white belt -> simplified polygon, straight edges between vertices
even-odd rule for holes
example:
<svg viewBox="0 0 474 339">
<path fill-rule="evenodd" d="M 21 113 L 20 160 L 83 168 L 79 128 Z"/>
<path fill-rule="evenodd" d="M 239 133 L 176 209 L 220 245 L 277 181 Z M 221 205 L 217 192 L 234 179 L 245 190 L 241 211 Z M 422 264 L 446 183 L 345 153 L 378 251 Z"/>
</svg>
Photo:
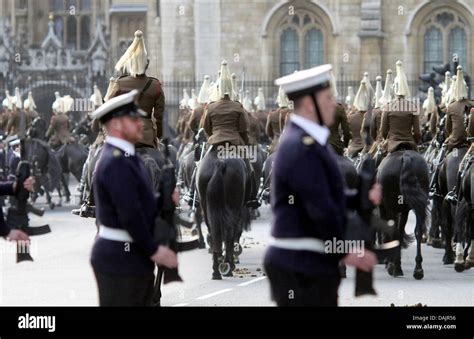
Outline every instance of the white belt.
<svg viewBox="0 0 474 339">
<path fill-rule="evenodd" d="M 271 238 L 270 242 L 269 244 L 274 247 L 290 250 L 305 250 L 320 253 L 326 253 L 324 241 L 314 238 Z"/>
<path fill-rule="evenodd" d="M 102 225 L 100 225 L 99 232 L 98 234 L 101 238 L 114 241 L 129 242 L 133 242 L 133 238 L 130 235 L 127 230 L 121 229 L 112 228 Z"/>
</svg>

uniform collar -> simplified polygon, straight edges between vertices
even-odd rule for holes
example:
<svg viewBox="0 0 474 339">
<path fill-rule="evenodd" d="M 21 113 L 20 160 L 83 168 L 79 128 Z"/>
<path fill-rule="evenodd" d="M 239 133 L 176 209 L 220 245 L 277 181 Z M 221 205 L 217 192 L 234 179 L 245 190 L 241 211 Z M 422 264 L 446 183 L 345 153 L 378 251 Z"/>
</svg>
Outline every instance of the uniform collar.
<svg viewBox="0 0 474 339">
<path fill-rule="evenodd" d="M 131 143 L 123 139 L 115 137 L 110 136 L 106 136 L 105 142 L 111 145 L 120 149 L 130 155 L 133 156 L 135 155 L 135 146 Z"/>
<path fill-rule="evenodd" d="M 326 145 L 328 138 L 330 133 L 328 128 L 324 126 L 321 126 L 310 120 L 296 114 L 292 114 L 290 117 L 291 122 L 292 122 L 301 128 L 317 141 L 322 146 Z"/>
</svg>

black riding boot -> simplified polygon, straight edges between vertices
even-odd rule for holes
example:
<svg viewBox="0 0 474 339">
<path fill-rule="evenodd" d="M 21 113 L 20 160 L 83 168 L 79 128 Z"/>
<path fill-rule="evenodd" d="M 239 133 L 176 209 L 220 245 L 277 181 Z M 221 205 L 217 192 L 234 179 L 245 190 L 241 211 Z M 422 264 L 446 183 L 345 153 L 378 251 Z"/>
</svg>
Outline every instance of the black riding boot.
<svg viewBox="0 0 474 339">
<path fill-rule="evenodd" d="M 256 198 L 257 193 L 256 182 L 255 173 L 253 167 L 250 163 L 249 159 L 245 158 L 247 159 L 244 160 L 250 177 L 250 191 L 248 196 L 250 200 L 246 201 L 245 206 L 254 209 L 258 209 L 261 205 L 257 199 Z"/>
</svg>

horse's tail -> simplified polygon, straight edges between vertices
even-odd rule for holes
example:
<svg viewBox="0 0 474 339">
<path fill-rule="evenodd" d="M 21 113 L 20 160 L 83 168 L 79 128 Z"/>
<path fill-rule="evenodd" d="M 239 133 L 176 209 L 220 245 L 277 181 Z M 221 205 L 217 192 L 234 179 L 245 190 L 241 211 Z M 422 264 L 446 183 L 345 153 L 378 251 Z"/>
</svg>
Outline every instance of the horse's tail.
<svg viewBox="0 0 474 339">
<path fill-rule="evenodd" d="M 403 198 L 403 202 L 407 204 L 414 212 L 416 217 L 416 230 L 420 230 L 424 232 L 426 228 L 425 222 L 426 218 L 426 209 L 428 198 L 428 194 L 422 188 L 418 179 L 417 174 L 414 169 L 410 155 L 405 152 L 402 156 L 402 163 L 400 177 L 400 190 Z M 403 247 L 407 247 L 415 238 L 405 233 L 403 239 Z"/>
<path fill-rule="evenodd" d="M 233 215 L 225 203 L 224 178 L 224 174 L 226 170 L 226 163 L 222 160 L 217 160 L 213 175 L 209 181 L 207 187 L 206 197 L 207 203 L 207 217 L 210 223 L 211 233 L 219 230 L 223 236 L 225 233 L 226 226 L 236 225 Z"/>
</svg>

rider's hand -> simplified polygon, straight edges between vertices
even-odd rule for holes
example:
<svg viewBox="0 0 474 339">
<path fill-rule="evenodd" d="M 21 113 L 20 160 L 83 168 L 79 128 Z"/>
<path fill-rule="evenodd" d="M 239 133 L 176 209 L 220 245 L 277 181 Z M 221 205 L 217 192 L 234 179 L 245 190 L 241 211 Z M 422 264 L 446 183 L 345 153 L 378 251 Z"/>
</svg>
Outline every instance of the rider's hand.
<svg viewBox="0 0 474 339">
<path fill-rule="evenodd" d="M 369 199 L 373 204 L 377 206 L 380 205 L 380 204 L 382 200 L 382 187 L 379 183 L 375 183 L 372 187 L 368 194 L 369 194 Z"/>
<path fill-rule="evenodd" d="M 179 204 L 180 192 L 178 188 L 175 188 L 175 189 L 172 195 L 172 199 L 175 205 L 175 206 L 179 206 Z"/>
<path fill-rule="evenodd" d="M 345 264 L 349 266 L 353 266 L 362 271 L 366 272 L 370 272 L 377 263 L 377 256 L 372 252 L 368 250 L 365 250 L 362 256 L 360 253 L 349 253 L 343 260 Z"/>
<path fill-rule="evenodd" d="M 35 183 L 35 179 L 32 175 L 25 180 L 23 185 L 26 190 L 30 192 L 33 192 Z"/>
</svg>

